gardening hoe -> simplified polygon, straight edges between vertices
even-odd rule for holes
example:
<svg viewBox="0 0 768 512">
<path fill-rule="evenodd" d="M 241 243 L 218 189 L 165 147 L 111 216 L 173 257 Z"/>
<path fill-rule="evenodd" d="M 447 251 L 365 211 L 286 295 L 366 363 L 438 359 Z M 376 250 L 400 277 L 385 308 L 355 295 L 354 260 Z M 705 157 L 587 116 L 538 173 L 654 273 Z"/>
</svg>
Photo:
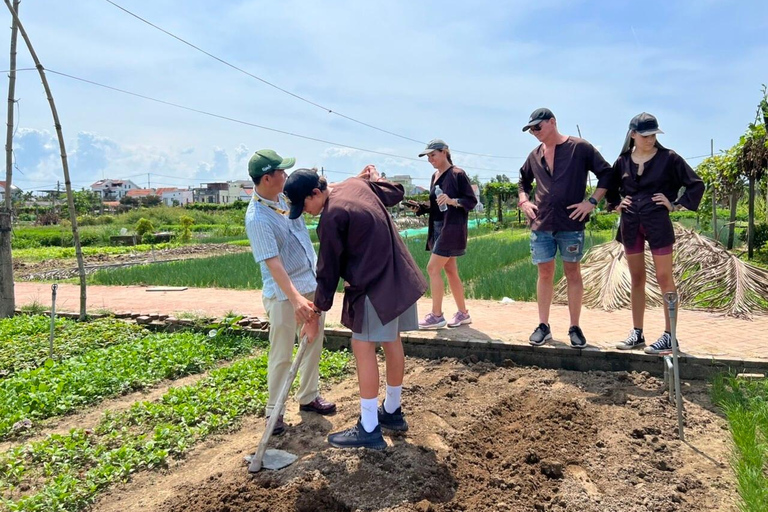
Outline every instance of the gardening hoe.
<svg viewBox="0 0 768 512">
<path fill-rule="evenodd" d="M 682 413 L 683 409 L 678 360 L 679 349 L 676 334 L 678 296 L 676 292 L 668 292 L 664 294 L 664 298 L 667 304 L 670 320 L 670 331 L 673 353 L 674 380 L 679 435 L 680 441 L 685 441 Z"/>
<path fill-rule="evenodd" d="M 298 372 L 298 368 L 308 343 L 308 339 L 305 335 L 301 340 L 295 357 L 285 382 L 275 401 L 275 405 L 255 454 L 249 458 L 249 473 L 257 473 L 262 467 L 268 469 L 276 470 L 284 468 L 294 462 L 299 457 L 286 451 L 274 449 L 267 450 L 266 447 L 283 408 L 293 382 Z"/>
</svg>

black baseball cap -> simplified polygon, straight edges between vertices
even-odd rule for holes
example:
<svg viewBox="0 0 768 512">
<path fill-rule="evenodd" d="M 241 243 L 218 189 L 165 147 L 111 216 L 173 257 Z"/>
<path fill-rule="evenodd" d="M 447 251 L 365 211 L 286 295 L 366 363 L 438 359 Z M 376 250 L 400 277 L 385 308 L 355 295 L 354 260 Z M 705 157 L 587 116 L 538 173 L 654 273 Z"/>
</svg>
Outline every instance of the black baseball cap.
<svg viewBox="0 0 768 512">
<path fill-rule="evenodd" d="M 632 118 L 629 125 L 629 129 L 637 133 L 642 136 L 646 136 L 654 134 L 664 133 L 659 127 L 656 117 L 648 113 L 644 112 Z"/>
<path fill-rule="evenodd" d="M 291 203 L 289 215 L 289 219 L 296 219 L 302 215 L 304 208 L 304 202 L 306 197 L 310 196 L 315 188 L 320 188 L 320 180 L 316 171 L 308 169 L 298 169 L 289 175 L 284 185 L 283 191 L 285 195 Z"/>
<path fill-rule="evenodd" d="M 522 128 L 522 131 L 525 132 L 533 126 L 537 125 L 543 121 L 555 118 L 554 114 L 547 108 L 539 108 L 534 111 L 530 116 L 529 122 Z"/>
</svg>

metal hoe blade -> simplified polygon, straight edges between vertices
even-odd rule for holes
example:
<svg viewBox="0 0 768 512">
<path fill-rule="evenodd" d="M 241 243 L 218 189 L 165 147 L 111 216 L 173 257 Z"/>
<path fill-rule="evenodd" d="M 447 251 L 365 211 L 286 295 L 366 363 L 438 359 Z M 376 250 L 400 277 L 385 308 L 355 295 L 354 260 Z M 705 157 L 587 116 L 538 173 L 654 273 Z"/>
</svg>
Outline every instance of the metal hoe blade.
<svg viewBox="0 0 768 512">
<path fill-rule="evenodd" d="M 267 449 L 264 454 L 261 463 L 261 469 L 278 470 L 288 466 L 297 460 L 298 456 L 287 451 L 276 449 Z M 245 460 L 249 465 L 252 463 L 254 455 L 245 456 Z"/>
</svg>

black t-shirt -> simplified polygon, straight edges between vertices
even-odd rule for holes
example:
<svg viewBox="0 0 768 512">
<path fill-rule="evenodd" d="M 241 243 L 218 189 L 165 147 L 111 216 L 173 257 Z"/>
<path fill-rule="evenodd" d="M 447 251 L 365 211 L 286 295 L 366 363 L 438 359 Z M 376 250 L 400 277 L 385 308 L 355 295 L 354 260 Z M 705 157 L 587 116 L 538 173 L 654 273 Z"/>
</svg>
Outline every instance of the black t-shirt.
<svg viewBox="0 0 768 512">
<path fill-rule="evenodd" d="M 444 219 L 445 212 L 439 210 L 439 206 L 436 200 L 435 187 L 439 185 L 442 191 L 443 187 L 442 184 L 444 180 L 446 175 L 451 168 L 442 173 L 433 185 L 430 190 L 430 211 L 429 213 L 433 220 L 441 223 Z"/>
</svg>

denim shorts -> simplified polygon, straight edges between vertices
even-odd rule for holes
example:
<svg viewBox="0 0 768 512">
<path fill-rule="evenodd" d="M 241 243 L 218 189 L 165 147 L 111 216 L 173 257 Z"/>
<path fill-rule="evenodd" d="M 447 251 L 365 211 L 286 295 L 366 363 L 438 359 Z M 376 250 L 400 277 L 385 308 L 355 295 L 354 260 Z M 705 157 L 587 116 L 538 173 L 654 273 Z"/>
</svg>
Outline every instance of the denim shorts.
<svg viewBox="0 0 768 512">
<path fill-rule="evenodd" d="M 457 257 L 465 254 L 465 250 L 453 250 L 440 247 L 440 239 L 444 223 L 441 221 L 435 221 L 433 224 L 432 247 L 432 253 L 443 257 Z"/>
<path fill-rule="evenodd" d="M 584 231 L 539 231 L 533 230 L 530 236 L 530 243 L 532 260 L 534 264 L 546 263 L 554 259 L 559 248 L 562 261 L 574 263 L 578 262 L 583 258 L 584 238 Z"/>
<path fill-rule="evenodd" d="M 415 303 L 398 317 L 386 324 L 382 324 L 376 311 L 368 297 L 365 296 L 365 303 L 362 332 L 359 333 L 353 332 L 352 338 L 360 341 L 377 342 L 394 342 L 400 332 L 418 330 L 419 324 L 417 309 L 417 303 Z"/>
</svg>

